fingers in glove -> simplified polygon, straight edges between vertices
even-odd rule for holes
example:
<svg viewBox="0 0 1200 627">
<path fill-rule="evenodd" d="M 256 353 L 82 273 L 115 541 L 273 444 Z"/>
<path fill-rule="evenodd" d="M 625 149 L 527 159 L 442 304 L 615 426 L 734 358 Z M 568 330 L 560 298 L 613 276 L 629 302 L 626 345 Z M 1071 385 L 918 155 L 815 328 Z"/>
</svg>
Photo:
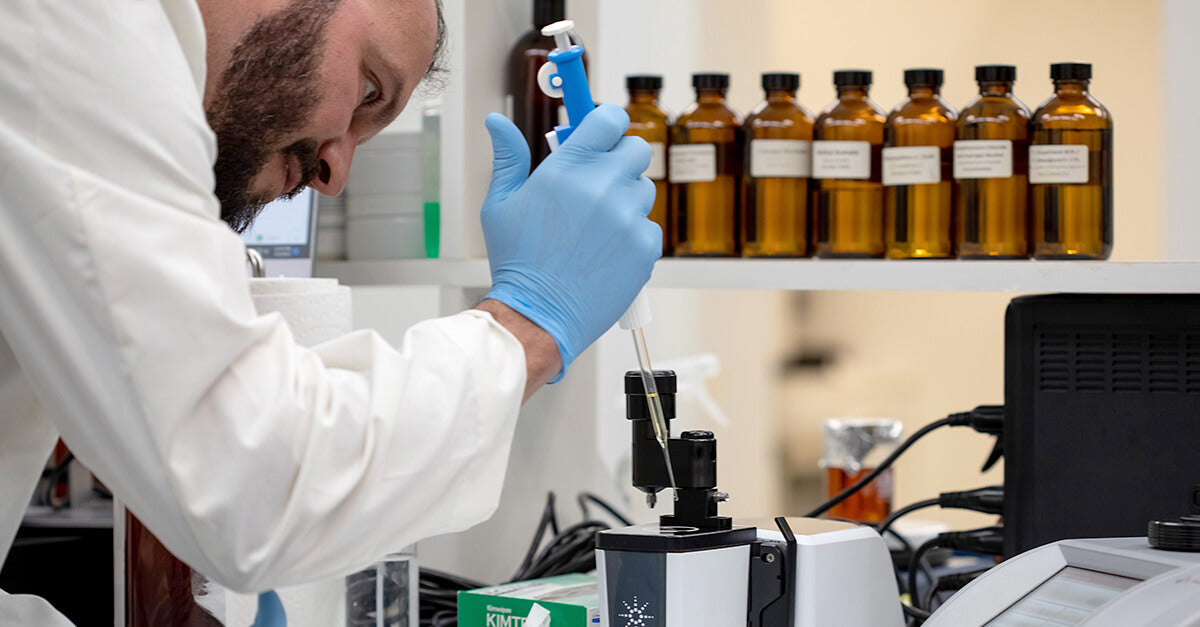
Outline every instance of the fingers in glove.
<svg viewBox="0 0 1200 627">
<path fill-rule="evenodd" d="M 529 147 L 519 129 L 506 117 L 497 113 L 492 113 L 486 118 L 485 125 L 491 137 L 493 149 L 493 173 L 488 195 L 497 195 L 501 198 L 506 197 L 520 187 L 529 176 L 531 160 Z"/>
<path fill-rule="evenodd" d="M 611 152 L 613 158 L 618 160 L 622 165 L 622 170 L 632 177 L 640 177 L 649 166 L 653 154 L 649 145 L 643 138 L 632 136 L 626 136 L 621 138 Z"/>
<path fill-rule="evenodd" d="M 579 152 L 607 152 L 617 145 L 629 127 L 629 117 L 621 107 L 611 103 L 601 105 L 588 114 L 562 146 L 563 149 Z"/>
</svg>

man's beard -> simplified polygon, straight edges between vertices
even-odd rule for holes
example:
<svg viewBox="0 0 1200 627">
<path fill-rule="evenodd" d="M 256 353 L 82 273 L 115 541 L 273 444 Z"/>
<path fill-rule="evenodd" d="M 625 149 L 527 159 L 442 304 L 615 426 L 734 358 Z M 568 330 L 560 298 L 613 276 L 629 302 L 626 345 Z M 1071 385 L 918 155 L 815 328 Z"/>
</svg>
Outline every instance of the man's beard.
<svg viewBox="0 0 1200 627">
<path fill-rule="evenodd" d="M 224 71 L 220 88 L 206 112 L 209 124 L 217 136 L 218 155 L 214 166 L 216 195 L 221 204 L 221 217 L 237 232 L 245 231 L 272 197 L 256 194 L 250 188 L 251 182 L 276 152 L 297 158 L 301 171 L 300 183 L 293 189 L 286 191 L 285 198 L 298 194 L 321 170 L 316 139 L 303 139 L 278 149 L 277 144 L 302 129 L 318 104 L 319 69 L 325 46 L 325 29 L 340 0 L 296 0 L 292 5 L 260 20 L 234 48 L 229 66 Z"/>
</svg>

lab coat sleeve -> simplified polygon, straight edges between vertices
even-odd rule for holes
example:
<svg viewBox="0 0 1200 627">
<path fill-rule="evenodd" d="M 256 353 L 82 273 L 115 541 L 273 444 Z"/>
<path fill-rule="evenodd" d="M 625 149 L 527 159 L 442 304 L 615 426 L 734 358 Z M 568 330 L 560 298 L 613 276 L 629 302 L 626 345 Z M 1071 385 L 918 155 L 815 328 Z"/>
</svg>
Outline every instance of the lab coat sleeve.
<svg viewBox="0 0 1200 627">
<path fill-rule="evenodd" d="M 211 177 L 212 145 L 192 78 L 170 73 L 185 65 L 170 27 L 154 3 L 16 0 L 0 12 L 6 28 L 0 51 L 0 331 L 66 443 L 175 554 L 203 573 L 239 591 L 255 591 L 347 572 L 426 536 L 459 530 L 486 519 L 497 505 L 526 375 L 521 344 L 482 311 L 416 324 L 397 348 L 363 330 L 310 349 L 298 346 L 280 315 L 256 316 L 248 290 L 242 243 L 218 218 Z M 163 41 L 145 43 L 146 33 L 162 33 Z"/>
</svg>

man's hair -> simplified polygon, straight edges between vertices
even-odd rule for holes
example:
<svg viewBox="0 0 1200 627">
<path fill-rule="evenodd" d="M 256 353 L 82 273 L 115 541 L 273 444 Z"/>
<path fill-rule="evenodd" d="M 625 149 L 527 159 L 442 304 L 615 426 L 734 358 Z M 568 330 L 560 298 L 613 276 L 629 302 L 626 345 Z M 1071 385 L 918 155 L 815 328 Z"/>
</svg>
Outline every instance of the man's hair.
<svg viewBox="0 0 1200 627">
<path fill-rule="evenodd" d="M 450 70 L 446 63 L 448 37 L 446 24 L 444 16 L 443 0 L 435 0 L 437 25 L 435 48 L 431 61 L 423 76 L 421 89 L 432 94 L 438 92 L 445 88 L 445 83 L 449 76 Z"/>
</svg>

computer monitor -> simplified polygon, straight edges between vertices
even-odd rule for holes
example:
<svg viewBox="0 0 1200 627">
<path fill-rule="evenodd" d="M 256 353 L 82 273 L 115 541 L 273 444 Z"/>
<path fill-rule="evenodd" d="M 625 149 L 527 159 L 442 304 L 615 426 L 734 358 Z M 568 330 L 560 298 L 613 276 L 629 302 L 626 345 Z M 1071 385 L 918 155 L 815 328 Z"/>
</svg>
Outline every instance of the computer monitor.
<svg viewBox="0 0 1200 627">
<path fill-rule="evenodd" d="M 315 240 L 317 193 L 309 187 L 292 198 L 275 200 L 265 207 L 250 227 L 241 236 L 247 247 L 254 249 L 263 257 L 268 277 L 312 277 Z"/>
</svg>

